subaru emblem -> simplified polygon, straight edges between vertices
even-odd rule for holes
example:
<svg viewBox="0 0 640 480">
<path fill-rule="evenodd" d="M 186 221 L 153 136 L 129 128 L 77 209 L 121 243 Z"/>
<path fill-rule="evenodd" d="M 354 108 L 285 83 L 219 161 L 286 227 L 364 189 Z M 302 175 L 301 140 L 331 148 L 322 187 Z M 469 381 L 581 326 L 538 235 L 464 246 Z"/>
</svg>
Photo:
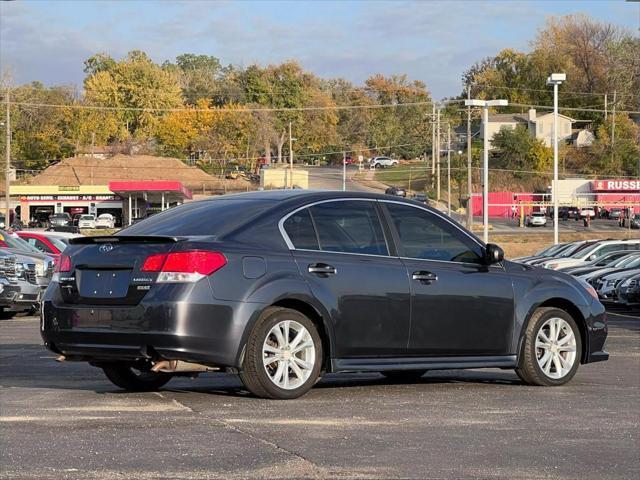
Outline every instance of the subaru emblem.
<svg viewBox="0 0 640 480">
<path fill-rule="evenodd" d="M 108 253 L 114 249 L 113 245 L 109 243 L 105 243 L 107 244 L 103 244 L 99 247 L 99 251 L 102 253 Z"/>
</svg>

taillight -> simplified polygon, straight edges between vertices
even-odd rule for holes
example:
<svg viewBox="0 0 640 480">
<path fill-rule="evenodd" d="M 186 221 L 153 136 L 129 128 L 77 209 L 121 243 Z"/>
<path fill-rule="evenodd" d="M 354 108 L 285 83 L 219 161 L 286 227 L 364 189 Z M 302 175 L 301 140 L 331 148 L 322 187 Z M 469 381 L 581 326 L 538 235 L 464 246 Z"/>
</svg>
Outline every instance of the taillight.
<svg viewBox="0 0 640 480">
<path fill-rule="evenodd" d="M 168 254 L 165 253 L 158 254 L 153 254 L 147 257 L 140 271 L 151 272 L 158 272 L 160 271 L 165 260 Z"/>
<path fill-rule="evenodd" d="M 71 260 L 69 256 L 67 255 L 62 254 L 59 259 L 59 260 L 55 265 L 54 272 L 70 272 L 71 270 Z"/>
<path fill-rule="evenodd" d="M 190 251 L 177 252 L 166 254 L 154 254 L 147 257 L 141 269 L 142 271 L 153 272 L 159 272 L 156 282 L 161 283 L 195 282 L 213 273 L 223 267 L 227 263 L 226 259 L 222 253 L 199 250 L 192 250 Z"/>
</svg>

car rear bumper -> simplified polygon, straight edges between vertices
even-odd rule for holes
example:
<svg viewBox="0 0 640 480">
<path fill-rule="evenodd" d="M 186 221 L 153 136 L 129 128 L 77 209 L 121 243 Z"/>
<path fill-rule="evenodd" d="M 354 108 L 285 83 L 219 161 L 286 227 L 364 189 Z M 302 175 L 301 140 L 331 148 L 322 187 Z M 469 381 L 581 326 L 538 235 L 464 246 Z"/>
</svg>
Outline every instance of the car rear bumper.
<svg viewBox="0 0 640 480">
<path fill-rule="evenodd" d="M 45 346 L 54 352 L 65 355 L 68 360 L 88 361 L 95 363 L 144 359 L 153 360 L 180 360 L 218 367 L 240 367 L 242 340 L 247 324 L 259 314 L 263 304 L 236 302 L 199 303 L 184 301 L 147 302 L 134 306 L 83 306 L 54 303 L 51 298 L 45 298 L 43 305 L 41 333 Z"/>
</svg>

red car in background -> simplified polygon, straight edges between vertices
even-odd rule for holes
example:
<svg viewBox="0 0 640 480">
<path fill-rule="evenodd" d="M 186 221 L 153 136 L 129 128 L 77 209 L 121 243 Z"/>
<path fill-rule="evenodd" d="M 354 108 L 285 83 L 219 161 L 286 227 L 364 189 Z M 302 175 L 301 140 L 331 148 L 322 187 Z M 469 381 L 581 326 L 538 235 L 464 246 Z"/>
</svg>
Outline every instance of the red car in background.
<svg viewBox="0 0 640 480">
<path fill-rule="evenodd" d="M 24 231 L 17 231 L 16 234 L 21 238 L 45 254 L 53 257 L 56 264 L 62 251 L 66 246 L 66 244 L 57 238 L 50 237 L 40 232 Z"/>
</svg>

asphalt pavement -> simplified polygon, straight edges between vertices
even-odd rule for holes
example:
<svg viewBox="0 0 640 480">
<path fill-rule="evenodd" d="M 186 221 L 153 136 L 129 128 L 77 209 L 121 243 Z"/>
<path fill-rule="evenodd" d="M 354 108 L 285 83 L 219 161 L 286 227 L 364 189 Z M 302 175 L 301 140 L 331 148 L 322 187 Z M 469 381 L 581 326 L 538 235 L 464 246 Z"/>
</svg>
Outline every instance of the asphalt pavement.
<svg viewBox="0 0 640 480">
<path fill-rule="evenodd" d="M 179 479 L 230 478 L 375 478 L 625 479 L 640 478 L 640 318 L 631 316 L 612 316 L 607 346 L 612 358 L 607 362 L 583 366 L 569 385 L 553 388 L 524 386 L 512 371 L 492 370 L 428 372 L 421 380 L 409 384 L 392 382 L 377 374 L 328 374 L 308 395 L 293 401 L 262 400 L 249 396 L 236 376 L 225 374 L 209 374 L 198 379 L 174 379 L 159 393 L 124 393 L 109 383 L 98 369 L 82 363 L 59 363 L 41 345 L 38 318 L 26 317 L 0 321 L 0 479 Z"/>
</svg>

